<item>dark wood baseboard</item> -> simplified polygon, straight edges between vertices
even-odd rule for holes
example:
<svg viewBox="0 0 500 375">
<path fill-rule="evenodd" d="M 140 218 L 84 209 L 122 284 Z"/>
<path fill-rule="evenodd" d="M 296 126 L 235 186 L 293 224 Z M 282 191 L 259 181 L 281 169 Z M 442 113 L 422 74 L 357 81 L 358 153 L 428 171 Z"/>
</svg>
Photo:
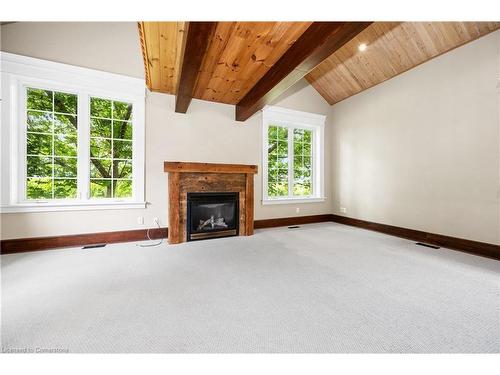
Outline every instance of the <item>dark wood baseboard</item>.
<svg viewBox="0 0 500 375">
<path fill-rule="evenodd" d="M 370 230 L 415 241 L 439 246 L 451 249 L 500 260 L 500 246 L 498 245 L 464 239 L 378 223 L 338 215 L 325 214 L 319 215 L 302 216 L 260 220 L 254 220 L 254 229 L 259 229 L 325 222 L 333 222 Z M 94 233 L 73 235 L 1 240 L 1 253 L 5 254 L 34 251 L 68 247 L 74 247 L 102 243 L 113 243 L 146 240 L 146 230 L 130 230 L 124 231 Z M 150 237 L 153 239 L 166 238 L 168 234 L 168 228 L 150 229 Z"/>
<path fill-rule="evenodd" d="M 126 230 L 128 231 L 105 232 L 71 235 L 57 236 L 11 239 L 1 240 L 1 254 L 6 254 L 44 250 L 68 247 L 74 247 L 102 243 L 113 243 L 135 241 L 146 240 L 146 230 Z M 320 222 L 331 221 L 331 215 L 319 215 L 295 217 L 261 220 L 254 220 L 255 228 L 267 228 L 294 225 Z M 168 230 L 165 226 L 164 228 L 150 230 L 150 235 L 151 239 L 168 238 Z"/>
<path fill-rule="evenodd" d="M 134 241 L 147 240 L 147 230 L 131 230 L 123 231 L 105 232 L 60 236 L 40 237 L 3 240 L 1 242 L 1 254 L 6 254 L 35 251 L 69 247 L 75 247 L 94 244 L 105 243 L 114 243 Z M 168 234 L 168 228 L 151 229 L 149 234 L 152 239 L 166 238 Z"/>
<path fill-rule="evenodd" d="M 331 215 L 331 221 L 343 224 L 379 232 L 386 234 L 403 238 L 418 242 L 421 242 L 451 249 L 500 260 L 500 246 L 498 245 L 459 238 L 400 227 L 351 218 L 339 215 Z"/>
<path fill-rule="evenodd" d="M 287 226 L 305 224 L 324 222 L 331 221 L 331 214 L 323 214 L 321 215 L 300 216 L 294 217 L 288 217 L 271 219 L 259 220 L 254 220 L 254 228 L 258 229 Z"/>
</svg>

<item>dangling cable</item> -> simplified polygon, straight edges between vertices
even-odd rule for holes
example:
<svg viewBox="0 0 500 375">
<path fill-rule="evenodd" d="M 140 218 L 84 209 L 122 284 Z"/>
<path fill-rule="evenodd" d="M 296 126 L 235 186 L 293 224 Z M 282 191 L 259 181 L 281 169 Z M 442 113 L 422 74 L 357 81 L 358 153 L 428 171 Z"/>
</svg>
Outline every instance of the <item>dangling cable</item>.
<svg viewBox="0 0 500 375">
<path fill-rule="evenodd" d="M 161 245 L 163 242 L 163 237 L 161 237 L 159 242 L 158 243 L 142 244 L 136 244 L 136 246 L 143 247 L 153 247 Z M 147 237 L 149 241 L 153 241 L 153 240 L 150 236 L 150 228 L 148 228 L 146 234 Z M 159 220 L 155 220 L 156 223 L 158 227 L 158 229 L 161 229 L 159 222 Z"/>
</svg>

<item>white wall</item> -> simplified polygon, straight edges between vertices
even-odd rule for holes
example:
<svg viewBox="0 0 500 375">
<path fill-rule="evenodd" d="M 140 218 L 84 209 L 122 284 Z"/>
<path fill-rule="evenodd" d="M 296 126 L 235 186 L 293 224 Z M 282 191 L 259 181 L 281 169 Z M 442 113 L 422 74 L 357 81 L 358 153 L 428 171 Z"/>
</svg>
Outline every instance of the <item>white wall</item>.
<svg viewBox="0 0 500 375">
<path fill-rule="evenodd" d="M 329 117 L 333 155 L 332 168 L 333 180 L 334 213 L 371 221 L 492 243 L 500 244 L 500 197 L 499 70 L 500 31 L 491 34 L 430 61 L 410 71 L 333 106 Z M 348 209 L 345 214 L 340 212 L 340 206 Z"/>
<path fill-rule="evenodd" d="M 192 101 L 187 114 L 174 113 L 175 96 L 149 92 L 146 101 L 146 199 L 150 204 L 147 209 L 1 214 L 2 239 L 136 229 L 152 226 L 152 217 L 159 217 L 163 226 L 167 226 L 167 176 L 163 171 L 163 161 L 200 161 L 211 162 L 257 164 L 261 172 L 261 150 L 262 145 L 261 114 L 255 115 L 244 123 L 234 121 L 235 106 L 196 100 Z M 123 71 L 126 58 L 117 59 L 112 69 L 103 65 L 102 61 L 110 62 L 112 58 L 100 44 L 99 34 L 129 30 L 115 42 L 124 45 L 125 51 L 133 51 L 140 57 L 139 43 L 135 35 L 131 36 L 130 30 L 138 31 L 133 28 L 111 24 L 109 29 L 104 25 L 99 25 L 97 31 L 87 32 L 101 55 L 94 56 L 95 62 L 87 60 L 86 66 L 114 72 Z M 255 219 L 262 219 L 279 217 L 330 213 L 332 209 L 331 202 L 291 205 L 261 206 L 261 173 L 255 178 Z M 24 30 L 21 23 L 2 26 L 2 50 L 47 59 L 46 49 L 31 43 L 17 45 L 18 33 L 4 32 L 14 25 L 21 34 L 23 43 L 30 38 L 24 38 L 25 32 L 32 32 L 36 35 L 46 35 L 50 43 L 54 43 L 50 24 L 39 23 L 35 29 L 29 24 L 28 31 Z M 330 107 L 312 87 L 302 80 L 274 104 L 298 110 L 327 114 Z M 79 53 L 74 50 L 67 53 L 67 45 L 57 51 L 56 46 L 51 46 L 50 58 L 79 66 Z M 326 172 L 331 170 L 328 140 L 326 146 Z M 330 173 L 326 173 L 325 191 L 330 192 Z M 72 24 L 57 25 L 58 32 L 64 32 L 63 27 L 73 28 Z M 137 216 L 145 217 L 146 225 L 137 225 Z M 329 129 L 325 129 L 325 138 L 331 139 Z M 91 41 L 85 40 L 80 43 L 88 46 Z M 295 213 L 296 207 L 300 207 L 301 213 Z M 111 37 L 108 35 L 105 39 L 106 45 Z M 76 43 L 72 49 L 80 50 Z M 16 45 L 15 51 L 7 48 Z M 93 28 L 84 25 L 85 30 Z M 137 73 L 135 68 L 131 75 Z M 42 44 L 43 38 L 37 41 Z M 133 44 L 134 48 L 126 43 Z"/>
<path fill-rule="evenodd" d="M 140 47 L 137 23 L 131 22 L 19 22 L 5 25 L 1 27 L 1 50 L 12 53 L 64 63 L 141 78 L 144 78 L 144 66 Z"/>
</svg>

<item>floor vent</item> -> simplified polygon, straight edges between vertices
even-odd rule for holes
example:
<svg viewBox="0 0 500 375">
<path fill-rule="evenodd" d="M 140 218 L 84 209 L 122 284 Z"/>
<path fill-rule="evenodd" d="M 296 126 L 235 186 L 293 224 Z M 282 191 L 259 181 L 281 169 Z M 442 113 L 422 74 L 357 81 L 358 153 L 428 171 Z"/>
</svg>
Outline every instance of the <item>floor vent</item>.
<svg viewBox="0 0 500 375">
<path fill-rule="evenodd" d="M 104 244 L 95 244 L 83 246 L 82 249 L 88 249 L 104 247 L 106 246 L 105 242 Z"/>
<path fill-rule="evenodd" d="M 289 226 L 288 229 L 295 229 L 300 228 L 300 226 Z"/>
<path fill-rule="evenodd" d="M 416 245 L 427 247 L 435 249 L 439 249 L 441 247 L 434 245 L 429 244 L 418 242 L 417 241 Z"/>
</svg>

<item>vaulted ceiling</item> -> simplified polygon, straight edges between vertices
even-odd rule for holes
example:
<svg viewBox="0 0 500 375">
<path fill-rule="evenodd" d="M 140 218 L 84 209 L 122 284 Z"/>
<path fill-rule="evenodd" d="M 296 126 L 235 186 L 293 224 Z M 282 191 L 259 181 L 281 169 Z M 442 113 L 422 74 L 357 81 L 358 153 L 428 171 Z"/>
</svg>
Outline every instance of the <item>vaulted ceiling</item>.
<svg viewBox="0 0 500 375">
<path fill-rule="evenodd" d="M 474 22 L 375 22 L 356 36 L 309 73 L 306 78 L 313 87 L 332 105 L 340 101 L 378 84 L 410 69 L 426 61 L 489 33 L 499 28 L 500 23 Z M 362 44 L 366 44 L 366 49 L 360 52 L 358 47 Z"/>
<path fill-rule="evenodd" d="M 139 26 L 147 83 L 149 90 L 178 95 L 176 109 L 180 112 L 185 112 L 192 97 L 199 99 L 236 105 L 236 118 L 243 121 L 297 81 L 304 77 L 330 104 L 334 104 L 410 69 L 430 59 L 500 28 L 499 22 L 283 22 L 140 22 Z M 359 47 L 363 44 L 367 46 L 362 52 Z"/>
</svg>

